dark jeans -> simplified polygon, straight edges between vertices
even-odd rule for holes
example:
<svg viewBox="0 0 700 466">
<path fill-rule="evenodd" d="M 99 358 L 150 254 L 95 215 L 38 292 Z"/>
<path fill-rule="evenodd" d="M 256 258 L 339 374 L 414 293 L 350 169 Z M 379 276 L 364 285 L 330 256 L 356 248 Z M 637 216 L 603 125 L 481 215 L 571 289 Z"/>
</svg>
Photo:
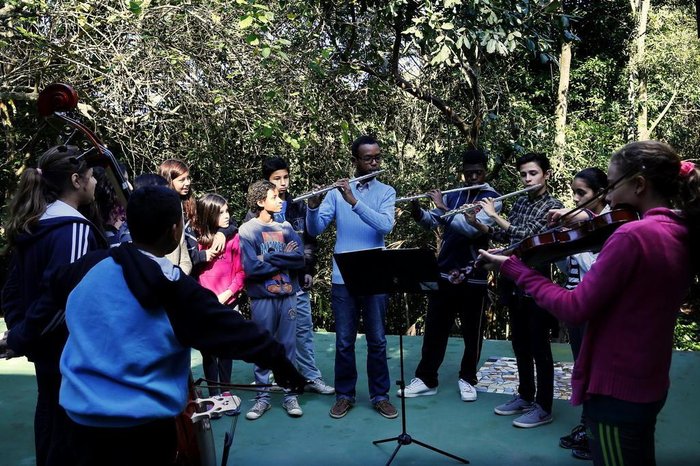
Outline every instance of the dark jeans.
<svg viewBox="0 0 700 466">
<path fill-rule="evenodd" d="M 66 435 L 68 445 L 75 453 L 76 458 L 70 466 L 169 466 L 174 464 L 177 448 L 177 435 L 175 418 L 154 421 L 133 427 L 123 428 L 90 427 L 79 424 L 69 420 Z"/>
<path fill-rule="evenodd" d="M 594 395 L 584 403 L 584 412 L 594 464 L 598 465 L 619 464 L 641 466 L 652 466 L 656 464 L 654 438 L 656 421 L 658 414 L 665 404 L 665 399 L 650 403 L 635 403 L 624 401 L 607 396 Z"/>
<path fill-rule="evenodd" d="M 583 336 L 587 325 L 583 324 L 579 326 L 567 326 L 569 336 L 569 340 L 572 352 L 574 362 L 576 362 L 582 344 Z"/>
<path fill-rule="evenodd" d="M 68 465 L 72 464 L 72 452 L 66 445 L 64 438 L 65 427 L 69 420 L 64 410 L 59 404 L 59 394 L 61 379 L 60 373 L 58 373 L 58 362 L 39 362 L 35 363 L 38 394 L 34 422 L 36 461 L 37 466 L 45 466 Z"/>
<path fill-rule="evenodd" d="M 232 367 L 233 363 L 233 359 L 227 359 L 219 358 L 203 352 L 202 354 L 203 360 L 203 370 L 205 378 L 211 381 L 222 383 L 231 383 Z M 209 388 L 209 395 L 212 397 L 220 394 L 222 390 L 218 387 Z M 225 387 L 223 391 L 229 391 Z"/>
<path fill-rule="evenodd" d="M 415 376 L 421 379 L 427 386 L 432 388 L 438 386 L 438 371 L 444 359 L 449 335 L 456 317 L 459 317 L 462 336 L 464 343 L 464 351 L 460 366 L 459 377 L 472 385 L 477 383 L 477 367 L 480 357 L 483 339 L 483 327 L 487 296 L 487 286 L 472 285 L 465 282 L 454 285 L 443 279 L 439 283 L 439 291 L 429 294 L 421 359 L 416 370 Z"/>
<path fill-rule="evenodd" d="M 355 347 L 360 317 L 363 321 L 367 346 L 367 369 L 370 401 L 374 403 L 389 398 L 390 380 L 386 353 L 385 320 L 388 301 L 388 295 L 357 296 L 350 294 L 345 285 L 332 284 L 331 293 L 331 303 L 335 321 L 336 332 L 335 379 L 336 398 L 348 398 L 354 402 L 356 394 L 357 373 L 355 351 Z"/>
<path fill-rule="evenodd" d="M 518 367 L 519 385 L 518 390 L 520 397 L 528 401 L 534 401 L 542 407 L 546 412 L 551 413 L 553 400 L 553 381 L 554 377 L 553 360 L 550 343 L 550 331 L 552 327 L 553 317 L 546 311 L 537 305 L 532 298 L 523 295 L 511 282 L 502 286 L 502 298 L 509 309 L 512 344 Z M 535 367 L 537 372 L 535 381 Z"/>
</svg>

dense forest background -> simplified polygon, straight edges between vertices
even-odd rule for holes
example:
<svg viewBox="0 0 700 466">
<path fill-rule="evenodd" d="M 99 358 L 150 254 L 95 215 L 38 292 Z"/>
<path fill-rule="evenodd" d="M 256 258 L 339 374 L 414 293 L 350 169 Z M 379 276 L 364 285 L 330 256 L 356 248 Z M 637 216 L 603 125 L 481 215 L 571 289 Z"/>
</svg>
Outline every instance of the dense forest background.
<svg viewBox="0 0 700 466">
<path fill-rule="evenodd" d="M 100 136 L 133 176 L 152 171 L 166 158 L 181 158 L 191 166 L 196 194 L 216 191 L 228 198 L 234 218 L 241 220 L 245 214 L 244 197 L 248 184 L 258 178 L 264 157 L 279 154 L 292 164 L 293 189 L 297 194 L 350 174 L 349 143 L 361 133 L 374 134 L 382 143 L 387 180 L 401 196 L 458 186 L 459 153 L 466 147 L 485 149 L 491 159 L 490 181 L 503 193 L 518 189 L 519 181 L 511 162 L 520 154 L 531 150 L 548 153 L 554 165 L 553 192 L 571 207 L 568 184 L 575 171 L 592 165 L 606 169 L 608 155 L 629 140 L 653 138 L 671 143 L 685 159 L 697 159 L 700 140 L 700 50 L 693 0 L 570 0 L 309 0 L 97 1 L 5 0 L 0 12 L 0 204 L 6 204 L 24 167 L 35 164 L 37 155 L 54 142 L 55 133 L 36 114 L 38 92 L 53 81 L 70 84 L 80 93 L 79 117 Z M 321 266 L 313 296 L 316 327 L 332 330 L 329 285 L 333 232 L 322 234 Z M 398 205 L 396 227 L 387 240 L 393 247 L 437 247 L 439 236 L 418 228 Z M 408 295 L 408 316 L 394 303 L 389 320 L 389 333 L 419 332 L 426 298 Z M 676 345 L 682 349 L 699 349 L 697 284 L 679 320 Z M 507 338 L 507 315 L 495 302 L 489 311 L 488 338 Z"/>
</svg>

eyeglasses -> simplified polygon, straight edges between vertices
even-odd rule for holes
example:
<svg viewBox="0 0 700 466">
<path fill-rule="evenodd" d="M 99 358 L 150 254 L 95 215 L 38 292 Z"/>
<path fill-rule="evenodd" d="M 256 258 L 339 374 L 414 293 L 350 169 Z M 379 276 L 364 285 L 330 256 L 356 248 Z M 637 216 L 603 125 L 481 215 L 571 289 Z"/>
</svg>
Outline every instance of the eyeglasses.
<svg viewBox="0 0 700 466">
<path fill-rule="evenodd" d="M 381 155 L 378 155 L 374 156 L 369 156 L 359 157 L 358 159 L 362 162 L 366 163 L 370 163 L 373 161 L 377 163 L 381 162 L 382 157 Z"/>
</svg>

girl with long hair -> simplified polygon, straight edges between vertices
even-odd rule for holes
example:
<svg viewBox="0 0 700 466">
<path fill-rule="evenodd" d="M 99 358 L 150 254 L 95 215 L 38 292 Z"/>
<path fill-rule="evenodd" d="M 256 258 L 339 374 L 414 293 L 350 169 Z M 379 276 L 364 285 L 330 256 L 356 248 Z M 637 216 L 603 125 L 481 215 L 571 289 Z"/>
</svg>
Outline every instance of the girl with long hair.
<svg viewBox="0 0 700 466">
<path fill-rule="evenodd" d="M 591 434 L 591 448 L 594 464 L 602 465 L 611 459 L 618 464 L 655 465 L 654 433 L 657 417 L 665 402 L 670 384 L 669 374 L 676 318 L 700 264 L 699 243 L 691 240 L 700 234 L 700 173 L 691 161 L 682 161 L 673 148 L 659 141 L 640 141 L 627 144 L 612 155 L 608 169 L 608 181 L 615 186 L 605 197 L 612 209 L 624 206 L 635 209 L 642 219 L 623 224 L 605 242 L 595 262 L 581 283 L 571 290 L 561 287 L 523 263 L 521 259 L 479 251 L 490 268 L 516 281 L 517 285 L 533 296 L 537 303 L 565 322 L 575 324 L 588 323 L 572 378 L 572 402 L 576 405 L 582 404 L 588 430 Z"/>
<path fill-rule="evenodd" d="M 93 175 L 93 169 L 82 156 L 78 147 L 61 145 L 49 149 L 40 157 L 36 168 L 26 168 L 22 174 L 17 190 L 9 205 L 9 219 L 5 227 L 10 251 L 12 255 L 11 271 L 2 291 L 4 317 L 8 327 L 8 345 L 13 348 L 13 328 L 15 337 L 32 329 L 26 329 L 24 317 L 28 309 L 40 296 L 38 284 L 42 282 L 42 278 L 52 276 L 60 266 L 74 262 L 91 250 L 107 247 L 107 243 L 94 222 L 79 211 L 89 207 L 94 203 L 96 181 Z M 60 437 L 65 414 L 58 402 L 60 383 L 59 359 L 67 336 L 65 323 L 59 320 L 42 329 L 34 329 L 34 333 L 47 334 L 42 337 L 41 345 L 25 353 L 35 364 L 38 395 L 35 417 L 35 442 L 37 465 L 67 464 L 68 454 Z"/>
<path fill-rule="evenodd" d="M 215 293 L 220 303 L 236 308 L 238 300 L 243 290 L 245 276 L 241 260 L 241 254 L 238 233 L 225 243 L 223 251 L 201 267 L 198 278 L 201 285 Z M 217 194 L 206 194 L 196 201 L 197 221 L 195 225 L 195 230 L 198 236 L 199 249 L 205 252 L 209 249 L 218 230 L 228 228 L 230 221 L 229 207 L 226 199 Z M 219 358 L 205 352 L 203 356 L 203 368 L 206 379 L 216 382 L 231 383 L 232 360 Z M 210 395 L 214 396 L 220 393 L 219 388 L 210 388 Z M 223 396 L 230 395 L 227 391 Z"/>
<path fill-rule="evenodd" d="M 215 258 L 223 249 L 227 239 L 233 236 L 237 228 L 235 222 L 231 222 L 230 228 L 215 234 L 210 248 L 204 251 L 199 249 L 197 236 L 193 227 L 196 220 L 197 211 L 196 202 L 192 192 L 192 184 L 189 166 L 179 159 L 169 159 L 162 162 L 157 173 L 166 179 L 171 189 L 175 190 L 181 198 L 185 226 L 183 235 L 187 246 L 187 251 L 191 260 L 193 273 L 197 274 L 197 269 L 205 263 Z M 173 254 L 178 252 L 177 248 Z M 172 258 L 172 254 L 167 257 Z"/>
</svg>

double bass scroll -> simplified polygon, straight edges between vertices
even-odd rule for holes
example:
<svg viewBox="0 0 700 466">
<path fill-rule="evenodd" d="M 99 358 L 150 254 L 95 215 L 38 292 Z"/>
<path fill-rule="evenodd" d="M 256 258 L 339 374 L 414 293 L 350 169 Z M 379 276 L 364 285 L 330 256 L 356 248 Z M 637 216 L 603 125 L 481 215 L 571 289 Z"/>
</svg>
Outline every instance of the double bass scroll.
<svg viewBox="0 0 700 466">
<path fill-rule="evenodd" d="M 79 98 L 77 92 L 69 84 L 55 83 L 48 86 L 40 92 L 37 104 L 39 114 L 47 120 L 56 119 L 72 131 L 63 144 L 68 145 L 77 133 L 81 133 L 89 142 L 91 146 L 84 151 L 79 157 L 84 157 L 89 166 L 101 166 L 105 168 L 108 179 L 115 187 L 119 203 L 125 208 L 131 189 L 121 170 L 117 159 L 101 140 L 84 124 L 71 114 L 77 107 Z"/>
</svg>

